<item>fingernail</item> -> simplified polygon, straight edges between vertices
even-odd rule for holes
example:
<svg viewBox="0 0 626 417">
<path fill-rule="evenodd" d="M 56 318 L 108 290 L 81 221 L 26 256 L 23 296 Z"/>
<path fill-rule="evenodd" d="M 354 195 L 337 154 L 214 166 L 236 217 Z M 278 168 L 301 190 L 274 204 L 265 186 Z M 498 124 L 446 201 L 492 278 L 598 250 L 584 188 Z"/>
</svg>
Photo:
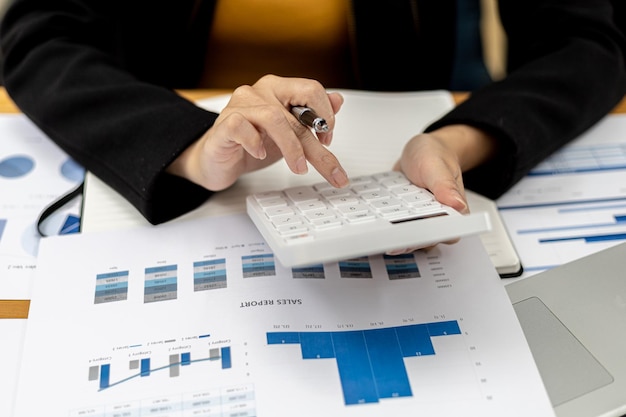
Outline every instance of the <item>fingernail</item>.
<svg viewBox="0 0 626 417">
<path fill-rule="evenodd" d="M 462 207 L 459 211 L 458 209 L 459 212 L 464 212 L 468 210 L 468 208 L 467 204 L 463 198 L 458 190 L 455 190 L 455 193 L 454 198 L 460 203 L 461 203 Z"/>
<path fill-rule="evenodd" d="M 332 171 L 331 176 L 336 186 L 340 188 L 343 187 L 347 186 L 349 182 L 347 175 L 340 167 L 337 167 Z"/>
<path fill-rule="evenodd" d="M 296 166 L 296 170 L 298 174 L 306 174 L 308 171 L 308 167 L 307 162 L 304 156 L 301 156 L 297 161 Z"/>
</svg>

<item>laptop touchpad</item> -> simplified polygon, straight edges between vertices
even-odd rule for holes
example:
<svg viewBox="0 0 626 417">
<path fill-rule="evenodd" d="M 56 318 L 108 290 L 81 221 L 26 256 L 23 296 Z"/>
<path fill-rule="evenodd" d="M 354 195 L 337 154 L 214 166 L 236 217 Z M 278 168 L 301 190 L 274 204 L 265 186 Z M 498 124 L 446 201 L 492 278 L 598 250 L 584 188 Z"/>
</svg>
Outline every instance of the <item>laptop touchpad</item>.
<svg viewBox="0 0 626 417">
<path fill-rule="evenodd" d="M 613 382 L 613 378 L 608 372 L 560 321 L 538 297 L 532 297 L 525 300 L 515 303 L 514 308 L 526 337 L 553 406 L 557 406 L 572 399 Z"/>
</svg>

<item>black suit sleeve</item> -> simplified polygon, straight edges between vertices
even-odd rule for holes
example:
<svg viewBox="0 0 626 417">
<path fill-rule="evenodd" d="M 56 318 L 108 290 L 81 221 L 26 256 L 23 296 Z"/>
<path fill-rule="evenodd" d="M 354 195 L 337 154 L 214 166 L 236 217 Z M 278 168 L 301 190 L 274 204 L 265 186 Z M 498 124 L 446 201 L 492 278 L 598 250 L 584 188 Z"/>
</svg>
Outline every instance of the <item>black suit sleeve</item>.
<svg viewBox="0 0 626 417">
<path fill-rule="evenodd" d="M 163 171 L 176 157 L 211 126 L 217 116 L 182 98 L 167 86 L 170 81 L 174 86 L 177 66 L 185 67 L 166 42 L 184 32 L 188 23 L 184 8 L 192 2 L 181 0 L 177 7 L 179 12 L 159 8 L 157 3 L 137 1 L 23 0 L 15 0 L 7 12 L 2 23 L 0 36 L 4 57 L 3 74 L 7 91 L 21 110 L 74 159 L 114 188 L 129 201 L 153 224 L 169 220 L 198 206 L 210 196 L 210 192 L 181 178 L 167 174 Z M 129 44 L 124 41 L 130 31 L 146 31 L 156 35 L 154 39 L 138 36 L 139 41 Z M 143 20 L 134 20 L 141 15 Z"/>
<path fill-rule="evenodd" d="M 500 13 L 508 39 L 508 77 L 473 93 L 470 98 L 426 130 L 431 131 L 441 126 L 458 123 L 472 125 L 490 132 L 501 142 L 501 152 L 493 161 L 465 174 L 464 179 L 467 187 L 493 198 L 499 197 L 544 158 L 580 134 L 609 112 L 626 93 L 625 44 L 624 35 L 614 22 L 619 20 L 609 0 L 528 0 L 524 1 L 500 1 Z"/>
</svg>

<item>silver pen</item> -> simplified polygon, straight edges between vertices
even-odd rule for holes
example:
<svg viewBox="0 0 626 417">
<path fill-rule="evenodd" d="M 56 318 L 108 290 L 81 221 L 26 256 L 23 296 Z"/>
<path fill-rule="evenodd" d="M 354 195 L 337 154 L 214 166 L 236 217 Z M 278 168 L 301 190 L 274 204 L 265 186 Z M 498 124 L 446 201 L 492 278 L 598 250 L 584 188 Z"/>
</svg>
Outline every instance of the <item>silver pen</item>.
<svg viewBox="0 0 626 417">
<path fill-rule="evenodd" d="M 315 132 L 321 133 L 328 132 L 329 128 L 327 123 L 325 119 L 320 117 L 310 108 L 302 106 L 293 106 L 291 109 L 292 114 L 297 118 L 300 123 L 315 130 Z"/>
</svg>

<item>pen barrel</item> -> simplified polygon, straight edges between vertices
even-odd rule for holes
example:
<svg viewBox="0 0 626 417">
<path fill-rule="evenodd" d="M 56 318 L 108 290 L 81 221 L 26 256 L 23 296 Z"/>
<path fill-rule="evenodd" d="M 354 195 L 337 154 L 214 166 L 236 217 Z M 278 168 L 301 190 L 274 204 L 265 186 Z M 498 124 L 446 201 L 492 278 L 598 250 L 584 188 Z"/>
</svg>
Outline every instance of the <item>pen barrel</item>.
<svg viewBox="0 0 626 417">
<path fill-rule="evenodd" d="M 328 126 L 325 120 L 317 115 L 311 110 L 307 108 L 303 108 L 299 113 L 297 117 L 301 123 L 307 126 L 311 127 L 317 132 L 328 132 Z"/>
</svg>

